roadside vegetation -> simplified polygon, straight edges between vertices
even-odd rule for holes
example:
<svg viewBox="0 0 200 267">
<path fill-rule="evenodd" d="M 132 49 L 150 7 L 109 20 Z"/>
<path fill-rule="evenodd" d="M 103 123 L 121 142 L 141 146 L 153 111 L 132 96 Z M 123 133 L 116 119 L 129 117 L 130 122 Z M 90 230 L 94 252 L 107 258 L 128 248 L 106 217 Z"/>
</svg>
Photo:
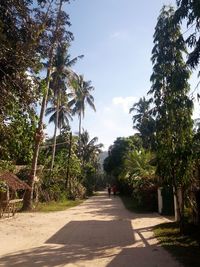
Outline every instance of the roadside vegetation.
<svg viewBox="0 0 200 267">
<path fill-rule="evenodd" d="M 82 74 L 76 73 L 73 69 L 78 60 L 84 60 L 82 55 L 71 58 L 69 50 L 73 43 L 74 36 L 70 29 L 70 16 L 66 12 L 65 4 L 70 4 L 70 0 L 41 0 L 31 1 L 6 0 L 0 2 L 0 85 L 1 90 L 0 107 L 0 174 L 7 172 L 15 173 L 21 180 L 27 183 L 25 194 L 21 189 L 17 192 L 8 191 L 9 187 L 4 180 L 0 181 L 0 201 L 10 197 L 23 199 L 22 210 L 29 211 L 34 209 L 41 210 L 56 210 L 80 203 L 79 200 L 93 194 L 96 189 L 105 187 L 105 183 L 117 186 L 128 208 L 149 211 L 158 211 L 157 189 L 162 188 L 163 195 L 167 196 L 169 191 L 175 199 L 178 228 L 173 224 L 159 228 L 157 235 L 170 230 L 169 238 L 182 242 L 170 247 L 187 247 L 189 252 L 196 243 L 187 238 L 187 225 L 186 220 L 200 229 L 200 128 L 199 119 L 193 120 L 194 101 L 198 101 L 200 97 L 198 90 L 199 83 L 198 76 L 195 89 L 190 86 L 190 77 L 199 69 L 200 55 L 200 0 L 177 0 L 175 7 L 163 6 L 158 17 L 153 38 L 151 87 L 147 89 L 147 95 L 140 98 L 129 110 L 132 115 L 134 134 L 128 137 L 118 137 L 109 148 L 108 155 L 103 164 L 106 177 L 102 173 L 99 163 L 99 157 L 103 147 L 96 136 L 90 136 L 83 124 L 86 107 L 96 112 L 93 83 Z M 45 135 L 46 121 L 54 126 L 53 138 Z M 70 124 L 74 118 L 78 118 L 77 134 L 72 133 Z M 190 258 L 195 258 L 194 253 L 199 251 L 196 245 Z M 183 29 L 183 23 L 187 29 Z"/>
<path fill-rule="evenodd" d="M 147 88 L 148 92 L 146 96 L 141 96 L 138 102 L 134 103 L 130 111 L 133 115 L 133 127 L 137 132 L 131 137 L 118 137 L 109 148 L 108 155 L 104 162 L 104 168 L 110 184 L 117 184 L 119 190 L 122 195 L 122 200 L 128 209 L 136 212 L 144 210 L 149 211 L 158 211 L 158 189 L 160 190 L 163 202 L 162 214 L 171 215 L 176 214 L 177 222 L 158 226 L 155 231 L 156 236 L 161 240 L 161 244 L 168 248 L 177 258 L 187 266 L 199 266 L 200 262 L 199 256 L 200 252 L 199 240 L 200 218 L 200 169 L 199 160 L 200 136 L 199 119 L 193 120 L 192 116 L 194 107 L 194 101 L 199 100 L 198 88 L 200 83 L 196 77 L 196 88 L 191 88 L 189 83 L 191 75 L 199 68 L 200 53 L 199 42 L 200 5 L 198 0 L 190 1 L 178 0 L 175 8 L 171 6 L 163 6 L 158 17 L 154 35 L 154 44 L 151 58 L 153 68 L 151 78 L 151 88 Z M 183 32 L 182 25 L 183 21 L 187 23 L 187 30 Z M 176 201 L 176 211 L 174 205 Z"/>
<path fill-rule="evenodd" d="M 171 192 L 172 197 L 174 196 L 176 203 L 176 212 L 180 231 L 184 234 L 184 224 L 186 216 L 186 210 L 189 211 L 190 217 L 194 224 L 199 224 L 200 220 L 200 211 L 199 164 L 199 147 L 200 142 L 199 135 L 200 130 L 198 120 L 193 121 L 192 117 L 194 105 L 193 100 L 200 98 L 197 92 L 190 95 L 190 89 L 189 79 L 193 70 L 198 66 L 199 58 L 199 49 L 196 45 L 199 40 L 199 23 L 194 25 L 195 30 L 186 39 L 182 32 L 181 23 L 183 19 L 188 19 L 188 26 L 199 21 L 200 17 L 197 13 L 198 1 L 177 1 L 177 5 L 176 9 L 171 6 L 163 6 L 160 12 L 155 29 L 154 38 L 154 45 L 151 58 L 153 67 L 152 74 L 150 78 L 152 86 L 148 91 L 147 96 L 140 98 L 138 102 L 134 103 L 130 111 L 133 115 L 133 127 L 137 132 L 133 136 L 127 137 L 118 137 L 110 147 L 108 152 L 108 156 L 104 161 L 104 169 L 107 174 L 109 183 L 117 183 L 120 192 L 126 196 L 129 195 L 133 199 L 136 206 L 151 211 L 158 211 L 157 189 L 165 190 L 164 194 Z M 188 53 L 188 46 L 190 46 L 192 52 Z"/>
<path fill-rule="evenodd" d="M 153 212 L 151 211 L 150 211 L 148 206 L 146 207 L 139 205 L 137 201 L 131 196 L 124 195 L 120 195 L 120 197 L 123 203 L 127 210 L 128 210 L 135 213 L 144 213 Z"/>
<path fill-rule="evenodd" d="M 200 260 L 200 231 L 198 227 L 193 225 L 194 224 L 187 224 L 185 228 L 185 234 L 181 236 L 179 229 L 179 225 L 176 223 L 165 223 L 167 224 L 162 224 L 155 227 L 154 229 L 154 233 L 156 237 L 160 242 L 161 245 L 166 249 L 180 262 L 186 267 L 191 267 L 191 266 L 195 267 L 199 266 Z"/>
<path fill-rule="evenodd" d="M 82 200 L 64 200 L 62 201 L 53 201 L 41 203 L 38 203 L 35 208 L 34 211 L 39 212 L 46 212 L 61 211 L 66 210 L 66 209 L 74 207 L 81 204 L 84 201 Z"/>
<path fill-rule="evenodd" d="M 25 193 L 19 190 L 15 192 L 10 187 L 9 198 L 23 198 L 22 210 L 29 211 L 37 207 L 48 207 L 54 209 L 52 203 L 61 203 L 67 205 L 73 205 L 73 201 L 84 198 L 89 195 L 100 186 L 104 185 L 102 174 L 99 167 L 99 155 L 103 146 L 98 142 L 98 137 L 91 137 L 86 129 L 83 129 L 83 119 L 87 107 L 96 111 L 93 93 L 95 89 L 91 81 L 86 79 L 83 74 L 75 73 L 73 68 L 78 60 L 83 60 L 83 55 L 78 55 L 72 59 L 69 53 L 74 37 L 70 29 L 71 24 L 69 16 L 66 12 L 66 5 L 70 4 L 70 0 L 55 0 L 51 1 L 37 0 L 33 4 L 32 0 L 23 1 L 9 0 L 0 2 L 0 86 L 2 90 L 0 105 L 0 174 L 10 171 L 15 174 L 29 186 Z M 8 198 L 6 181 L 1 181 L 0 188 L 0 200 Z M 70 125 L 74 117 L 78 117 L 77 134 L 73 134 Z M 53 137 L 46 136 L 45 129 L 48 123 L 53 125 L 54 131 Z"/>
</svg>

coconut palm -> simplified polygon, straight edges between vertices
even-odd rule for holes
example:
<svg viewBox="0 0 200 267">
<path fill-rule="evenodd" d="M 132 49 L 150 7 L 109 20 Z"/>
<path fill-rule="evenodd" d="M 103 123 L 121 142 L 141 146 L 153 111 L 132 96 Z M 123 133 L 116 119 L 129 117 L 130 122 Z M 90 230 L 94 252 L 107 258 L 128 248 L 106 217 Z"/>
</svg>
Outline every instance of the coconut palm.
<svg viewBox="0 0 200 267">
<path fill-rule="evenodd" d="M 68 117 L 70 118 L 70 111 L 68 103 L 68 99 L 71 95 L 67 91 L 67 87 L 68 81 L 73 72 L 72 73 L 71 67 L 76 63 L 78 59 L 84 56 L 80 56 L 73 58 L 75 59 L 70 60 L 70 55 L 67 53 L 68 49 L 68 44 L 62 43 L 58 46 L 56 55 L 54 59 L 54 66 L 51 78 L 50 88 L 53 96 L 50 96 L 51 103 L 52 101 L 54 105 L 46 110 L 46 115 L 53 113 L 53 114 L 50 118 L 50 122 L 54 121 L 55 126 L 53 139 L 54 141 L 52 156 L 51 170 L 53 168 L 55 155 L 56 146 L 56 142 L 57 128 L 61 128 L 67 124 L 69 124 Z"/>
<path fill-rule="evenodd" d="M 149 118 L 150 105 L 150 101 L 145 99 L 145 97 L 141 98 L 140 98 L 138 102 L 133 104 L 132 108 L 130 108 L 129 113 L 135 112 L 136 113 L 132 118 L 134 124 L 134 128 L 140 131 L 140 128 L 143 121 Z"/>
<path fill-rule="evenodd" d="M 84 129 L 80 136 L 80 156 L 82 160 L 84 166 L 86 162 L 96 163 L 99 153 L 103 152 L 102 151 L 103 145 L 102 143 L 97 143 L 99 138 L 95 137 L 90 140 L 89 133 L 85 130 Z"/>
<path fill-rule="evenodd" d="M 144 96 L 143 98 L 140 98 L 138 102 L 133 104 L 132 108 L 130 108 L 129 113 L 135 112 L 133 113 L 135 113 L 132 118 L 133 122 L 133 128 L 137 129 L 139 132 L 143 141 L 143 146 L 148 149 L 154 149 L 155 147 L 155 139 L 154 135 L 155 129 L 155 121 L 151 114 L 150 106 L 151 104 L 151 100 L 146 100 Z"/>
<path fill-rule="evenodd" d="M 91 84 L 91 81 L 85 81 L 83 75 L 74 75 L 72 78 L 70 83 L 71 87 L 74 91 L 74 97 L 69 103 L 70 106 L 73 106 L 73 114 L 77 114 L 79 119 L 79 151 L 80 149 L 80 141 L 82 122 L 82 118 L 84 117 L 85 113 L 85 107 L 87 103 L 95 112 L 96 110 L 94 103 L 94 97 L 89 93 L 94 90 L 94 88 Z"/>
<path fill-rule="evenodd" d="M 72 110 L 70 108 L 66 102 L 61 102 L 59 106 L 58 107 L 58 113 L 57 110 L 57 106 L 55 105 L 52 106 L 47 108 L 46 111 L 46 116 L 47 116 L 51 115 L 49 119 L 49 123 L 54 123 L 55 126 L 57 120 L 57 128 L 61 130 L 60 131 L 66 126 L 69 126 L 69 120 L 71 120 L 73 119 L 71 115 Z M 58 114 L 58 119 L 57 117 Z M 55 128 L 56 130 L 56 127 Z"/>
<path fill-rule="evenodd" d="M 124 169 L 131 179 L 137 178 L 142 179 L 150 179 L 155 177 L 155 166 L 152 165 L 152 160 L 154 159 L 154 155 L 149 151 L 147 151 L 143 149 L 139 150 L 141 151 L 134 150 L 129 152 L 125 158 L 124 164 L 125 168 Z"/>
</svg>

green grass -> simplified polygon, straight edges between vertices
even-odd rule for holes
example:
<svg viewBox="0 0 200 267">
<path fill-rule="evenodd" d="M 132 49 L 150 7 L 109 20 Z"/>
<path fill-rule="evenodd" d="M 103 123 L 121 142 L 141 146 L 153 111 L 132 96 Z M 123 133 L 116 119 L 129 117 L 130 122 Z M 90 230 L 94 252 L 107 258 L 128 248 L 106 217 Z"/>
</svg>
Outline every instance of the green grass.
<svg viewBox="0 0 200 267">
<path fill-rule="evenodd" d="M 34 210 L 34 211 L 39 212 L 46 212 L 61 211 L 65 210 L 69 208 L 74 207 L 82 203 L 84 201 L 82 200 L 66 200 L 58 202 L 52 201 L 50 202 L 38 203 Z"/>
<path fill-rule="evenodd" d="M 199 267 L 200 265 L 200 230 L 196 227 L 188 223 L 185 227 L 185 235 L 181 235 L 179 229 L 179 228 L 177 223 L 164 223 L 166 224 L 161 224 L 156 226 L 154 229 L 154 233 L 160 242 L 161 245 L 166 249 L 180 262 L 186 267 Z"/>
</svg>

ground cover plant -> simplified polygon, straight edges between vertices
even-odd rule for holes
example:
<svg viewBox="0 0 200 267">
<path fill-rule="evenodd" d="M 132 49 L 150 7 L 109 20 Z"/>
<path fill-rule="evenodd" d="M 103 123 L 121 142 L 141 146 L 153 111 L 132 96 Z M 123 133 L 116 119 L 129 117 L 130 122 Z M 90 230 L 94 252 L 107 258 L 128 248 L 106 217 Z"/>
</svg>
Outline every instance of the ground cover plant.
<svg viewBox="0 0 200 267">
<path fill-rule="evenodd" d="M 200 260 L 200 231 L 198 227 L 191 224 L 186 224 L 185 227 L 185 234 L 180 234 L 179 226 L 178 223 L 172 222 L 174 223 L 168 223 L 157 225 L 154 229 L 154 233 L 156 237 L 160 242 L 161 245 L 166 249 L 179 261 L 186 267 L 195 267 L 199 266 Z"/>
</svg>

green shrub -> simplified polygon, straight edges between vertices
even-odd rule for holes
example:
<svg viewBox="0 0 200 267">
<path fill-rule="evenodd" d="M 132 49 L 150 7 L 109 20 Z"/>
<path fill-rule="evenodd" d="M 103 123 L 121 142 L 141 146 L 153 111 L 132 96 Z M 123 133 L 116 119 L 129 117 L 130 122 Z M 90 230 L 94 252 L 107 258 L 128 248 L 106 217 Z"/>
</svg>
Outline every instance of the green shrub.
<svg viewBox="0 0 200 267">
<path fill-rule="evenodd" d="M 13 172 L 15 168 L 15 166 L 12 161 L 0 160 L 0 173 L 5 172 Z"/>
</svg>

